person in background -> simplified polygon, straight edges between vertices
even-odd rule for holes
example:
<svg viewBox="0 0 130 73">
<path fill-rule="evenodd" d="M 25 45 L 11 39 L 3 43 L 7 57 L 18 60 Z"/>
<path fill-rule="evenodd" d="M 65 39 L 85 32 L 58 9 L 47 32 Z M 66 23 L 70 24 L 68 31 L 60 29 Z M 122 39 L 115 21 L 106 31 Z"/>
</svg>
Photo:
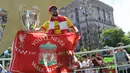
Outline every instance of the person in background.
<svg viewBox="0 0 130 73">
<path fill-rule="evenodd" d="M 5 73 L 11 73 L 9 69 L 10 64 L 8 63 L 7 62 L 6 69 Z"/>
<path fill-rule="evenodd" d="M 11 47 L 8 47 L 7 51 L 6 49 L 1 55 L 0 53 L 0 57 L 7 58 L 11 58 L 11 52 L 12 54 L 11 49 Z"/>
<path fill-rule="evenodd" d="M 120 48 L 115 51 L 115 55 L 117 64 L 128 64 L 128 63 L 130 60 L 130 56 L 129 55 L 124 48 L 121 47 L 125 45 L 122 43 L 118 43 L 117 46 L 120 47 Z M 121 67 L 119 67 L 118 70 L 119 73 L 126 73 L 130 73 L 130 67 L 128 66 L 123 67 L 125 66 Z M 127 69 L 127 72 L 126 71 Z"/>
<path fill-rule="evenodd" d="M 73 70 L 79 69 L 83 66 L 82 65 L 80 61 L 79 62 L 76 56 L 73 56 L 71 66 L 68 68 L 70 69 L 72 73 L 80 73 L 80 71 L 75 71 Z"/>
<path fill-rule="evenodd" d="M 97 54 L 92 54 L 91 59 L 90 59 L 94 65 L 94 67 L 101 67 L 103 62 L 103 60 L 102 56 L 101 56 Z M 102 73 L 102 69 L 101 70 L 100 68 L 99 73 Z M 97 71 L 97 70 L 96 69 L 96 71 Z"/>
<path fill-rule="evenodd" d="M 115 70 L 114 59 L 112 50 L 107 50 L 105 55 L 103 57 L 103 63 L 105 67 L 108 67 L 104 69 L 102 69 L 102 72 L 109 73 L 116 73 Z"/>
<path fill-rule="evenodd" d="M 91 60 L 85 55 L 81 56 L 83 57 L 82 68 L 85 69 L 93 67 L 93 64 Z M 85 70 L 84 73 L 94 73 L 94 71 L 89 69 L 87 70 Z"/>
<path fill-rule="evenodd" d="M 98 55 L 92 54 L 91 59 L 91 60 L 94 65 L 94 67 L 101 66 L 103 61 L 103 58 L 102 57 Z"/>
</svg>

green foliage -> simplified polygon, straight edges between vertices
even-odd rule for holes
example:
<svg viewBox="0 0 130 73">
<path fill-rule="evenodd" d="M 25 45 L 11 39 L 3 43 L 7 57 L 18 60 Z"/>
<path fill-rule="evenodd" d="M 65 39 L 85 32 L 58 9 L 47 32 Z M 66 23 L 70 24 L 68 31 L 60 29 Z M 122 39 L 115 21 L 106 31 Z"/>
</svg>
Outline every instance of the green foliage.
<svg viewBox="0 0 130 73">
<path fill-rule="evenodd" d="M 120 42 L 124 43 L 124 45 L 130 45 L 130 32 L 129 32 L 125 35 L 123 31 L 121 30 L 123 29 L 114 28 L 110 28 L 108 29 L 104 29 L 104 31 L 102 33 L 102 37 L 101 38 L 103 47 L 104 46 L 109 45 L 107 46 L 117 47 L 117 44 Z M 130 52 L 130 48 L 129 48 L 127 49 L 126 49 L 129 54 Z"/>
<path fill-rule="evenodd" d="M 77 57 L 78 61 L 82 61 L 83 59 L 82 60 L 82 56 L 83 55 L 79 54 L 74 55 Z"/>
<path fill-rule="evenodd" d="M 82 61 L 83 60 L 82 55 L 83 54 L 76 54 L 75 56 L 77 57 L 79 61 Z M 87 52 L 87 49 L 83 47 L 80 49 L 80 52 Z"/>
<path fill-rule="evenodd" d="M 122 38 L 123 40 L 124 45 L 130 45 L 130 32 L 129 32 Z M 130 47 L 125 49 L 127 50 L 126 51 L 130 54 Z"/>
<path fill-rule="evenodd" d="M 130 37 L 130 31 L 125 35 L 128 36 L 129 39 Z"/>
<path fill-rule="evenodd" d="M 81 52 L 86 52 L 88 50 L 86 48 L 82 47 L 80 51 Z"/>
<path fill-rule="evenodd" d="M 123 33 L 122 29 L 114 28 L 106 28 L 108 29 L 104 29 L 104 31 L 102 33 L 102 38 L 101 36 L 102 44 L 103 46 L 108 45 L 109 46 L 116 47 L 117 43 L 122 42 L 122 38 L 124 37 L 124 31 Z"/>
<path fill-rule="evenodd" d="M 130 55 L 130 48 L 127 48 L 126 50 Z"/>
<path fill-rule="evenodd" d="M 125 45 L 129 45 L 130 44 L 130 40 L 129 36 L 125 35 L 124 36 L 123 38 L 122 36 L 122 41 L 124 44 Z"/>
</svg>

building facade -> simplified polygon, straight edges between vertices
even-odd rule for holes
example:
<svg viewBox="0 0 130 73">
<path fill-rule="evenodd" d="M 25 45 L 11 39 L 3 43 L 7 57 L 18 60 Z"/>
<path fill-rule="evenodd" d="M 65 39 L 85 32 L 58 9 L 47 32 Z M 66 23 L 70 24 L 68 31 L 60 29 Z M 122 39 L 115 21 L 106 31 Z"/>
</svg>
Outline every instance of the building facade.
<svg viewBox="0 0 130 73">
<path fill-rule="evenodd" d="M 101 33 L 104 28 L 110 28 L 115 27 L 113 13 L 113 8 L 110 6 L 98 0 L 76 0 L 72 2 L 59 10 L 59 13 L 62 15 L 64 15 L 68 17 L 72 22 L 79 30 L 81 34 L 81 38 L 82 37 L 79 43 L 79 46 L 83 46 L 89 50 L 97 48 L 101 48 Z"/>
</svg>

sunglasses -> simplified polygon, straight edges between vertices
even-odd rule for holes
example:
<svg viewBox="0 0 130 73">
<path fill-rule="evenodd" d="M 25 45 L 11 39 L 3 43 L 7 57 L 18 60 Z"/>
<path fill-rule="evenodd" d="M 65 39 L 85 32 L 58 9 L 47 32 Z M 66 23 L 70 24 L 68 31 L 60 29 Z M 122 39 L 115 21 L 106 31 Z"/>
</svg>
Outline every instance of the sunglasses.
<svg viewBox="0 0 130 73">
<path fill-rule="evenodd" d="M 51 9 L 50 12 L 53 12 L 57 10 L 57 8 L 55 7 Z"/>
</svg>

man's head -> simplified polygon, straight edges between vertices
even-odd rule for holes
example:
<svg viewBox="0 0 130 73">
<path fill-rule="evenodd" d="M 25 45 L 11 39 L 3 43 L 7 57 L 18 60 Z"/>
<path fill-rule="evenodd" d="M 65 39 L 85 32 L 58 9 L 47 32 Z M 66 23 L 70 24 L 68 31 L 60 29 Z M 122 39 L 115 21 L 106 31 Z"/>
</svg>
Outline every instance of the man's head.
<svg viewBox="0 0 130 73">
<path fill-rule="evenodd" d="M 124 43 L 118 43 L 117 46 L 121 48 L 118 49 L 119 52 L 119 50 L 122 51 L 124 49 L 120 46 L 124 46 Z"/>
<path fill-rule="evenodd" d="M 124 46 L 124 43 L 118 43 L 117 45 L 118 47 L 123 46 Z"/>
<path fill-rule="evenodd" d="M 110 55 L 108 54 L 111 54 L 112 50 L 108 50 L 107 49 L 106 54 Z"/>
<path fill-rule="evenodd" d="M 53 5 L 49 7 L 48 10 L 50 14 L 54 17 L 57 17 L 58 15 L 57 7 Z"/>
<path fill-rule="evenodd" d="M 92 54 L 91 56 L 91 60 L 94 60 L 96 58 L 96 54 Z"/>
<path fill-rule="evenodd" d="M 87 60 L 88 58 L 86 55 L 82 55 L 83 60 Z"/>
</svg>

